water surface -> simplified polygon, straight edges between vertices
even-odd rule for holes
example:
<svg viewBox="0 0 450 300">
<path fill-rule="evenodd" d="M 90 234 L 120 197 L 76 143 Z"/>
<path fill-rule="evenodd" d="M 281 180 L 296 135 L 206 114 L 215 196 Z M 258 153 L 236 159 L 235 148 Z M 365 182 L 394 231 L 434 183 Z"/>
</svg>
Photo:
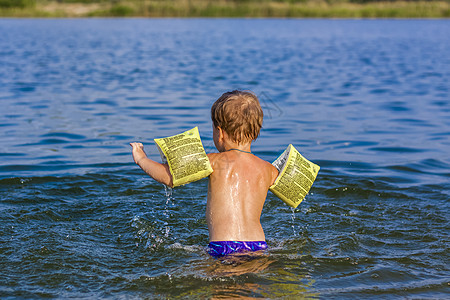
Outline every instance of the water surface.
<svg viewBox="0 0 450 300">
<path fill-rule="evenodd" d="M 0 297 L 5 298 L 198 298 L 241 296 L 269 298 L 294 297 L 334 299 L 363 298 L 447 298 L 449 281 L 450 115 L 449 87 L 450 69 L 450 23 L 445 20 L 330 20 L 152 19 L 20 20 L 0 19 L 0 222 Z M 160 159 L 152 138 L 169 136 L 198 125 L 207 152 L 214 151 L 209 110 L 211 105 L 225 90 L 250 89 L 259 96 L 265 113 L 264 127 L 252 151 L 271 162 L 292 142 L 303 155 L 323 167 L 309 195 L 294 212 L 269 192 L 261 219 L 270 249 L 265 257 L 240 263 L 210 259 L 204 250 L 209 237 L 204 217 L 207 183 L 206 179 L 170 191 L 146 176 L 132 162 L 128 142 L 141 140 L 151 158 Z"/>
</svg>

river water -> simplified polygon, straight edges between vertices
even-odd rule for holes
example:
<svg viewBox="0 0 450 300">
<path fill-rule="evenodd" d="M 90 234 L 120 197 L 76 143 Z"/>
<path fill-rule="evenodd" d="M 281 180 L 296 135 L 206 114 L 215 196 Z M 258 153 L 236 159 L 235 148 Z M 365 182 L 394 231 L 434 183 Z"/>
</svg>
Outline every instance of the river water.
<svg viewBox="0 0 450 300">
<path fill-rule="evenodd" d="M 336 20 L 214 19 L 69 19 L 65 20 L 0 19 L 0 298 L 67 298 L 160 299 L 232 297 L 353 299 L 424 298 L 444 298 L 449 296 L 450 100 L 450 22 L 446 20 Z M 168 136 L 198 126 L 207 152 L 214 151 L 209 110 L 211 105 L 225 90 L 248 89 L 258 94 L 265 113 L 263 131 L 251 150 L 271 163 L 290 143 L 322 169 L 308 196 L 294 212 L 269 191 L 261 219 L 270 249 L 264 257 L 238 262 L 211 259 L 204 250 L 209 238 L 205 218 L 207 178 L 170 191 L 147 176 L 131 161 L 129 141 L 142 141 L 151 158 L 160 160 L 152 138 Z"/>
</svg>

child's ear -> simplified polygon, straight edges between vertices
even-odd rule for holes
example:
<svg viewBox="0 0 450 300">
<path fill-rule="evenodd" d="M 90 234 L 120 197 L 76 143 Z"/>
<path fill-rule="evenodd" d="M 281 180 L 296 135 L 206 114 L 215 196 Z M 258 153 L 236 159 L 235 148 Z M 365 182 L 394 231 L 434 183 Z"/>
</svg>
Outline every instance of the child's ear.
<svg viewBox="0 0 450 300">
<path fill-rule="evenodd" d="M 224 130 L 220 127 L 217 127 L 218 131 L 218 140 L 221 141 L 224 139 L 224 134 L 225 134 Z"/>
</svg>

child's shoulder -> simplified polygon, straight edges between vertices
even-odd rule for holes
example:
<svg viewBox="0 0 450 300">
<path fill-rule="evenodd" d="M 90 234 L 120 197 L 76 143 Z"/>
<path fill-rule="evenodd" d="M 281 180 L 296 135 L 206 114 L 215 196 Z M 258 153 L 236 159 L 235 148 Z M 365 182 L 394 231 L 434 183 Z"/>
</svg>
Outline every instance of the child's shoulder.
<svg viewBox="0 0 450 300">
<path fill-rule="evenodd" d="M 275 181 L 279 174 L 278 169 L 269 162 L 260 158 L 256 156 L 255 155 L 255 159 L 258 161 L 258 165 L 254 167 L 259 167 L 267 177 L 270 182 L 270 185 L 272 185 Z"/>
<path fill-rule="evenodd" d="M 220 153 L 208 153 L 207 155 L 209 160 L 212 162 L 217 159 L 220 155 Z"/>
<path fill-rule="evenodd" d="M 214 169 L 214 165 L 215 165 L 221 161 L 221 159 L 220 159 L 223 155 L 223 153 L 208 153 L 207 155 L 210 162 L 210 163 L 213 167 Z"/>
<path fill-rule="evenodd" d="M 271 181 L 271 186 L 274 183 L 279 174 L 279 172 L 277 168 L 272 164 L 270 162 L 264 161 L 265 162 L 269 173 L 270 173 Z"/>
<path fill-rule="evenodd" d="M 258 169 L 267 174 L 271 179 L 272 184 L 277 177 L 279 172 L 278 172 L 277 168 L 273 166 L 270 162 L 266 161 L 255 155 L 252 155 L 250 162 L 255 169 Z M 219 153 L 208 153 L 207 155 L 214 170 L 214 166 L 222 166 L 221 162 L 226 163 L 230 163 L 229 153 L 221 152 Z M 246 160 L 247 164 L 250 161 Z M 231 161 L 235 161 L 232 158 Z"/>
</svg>

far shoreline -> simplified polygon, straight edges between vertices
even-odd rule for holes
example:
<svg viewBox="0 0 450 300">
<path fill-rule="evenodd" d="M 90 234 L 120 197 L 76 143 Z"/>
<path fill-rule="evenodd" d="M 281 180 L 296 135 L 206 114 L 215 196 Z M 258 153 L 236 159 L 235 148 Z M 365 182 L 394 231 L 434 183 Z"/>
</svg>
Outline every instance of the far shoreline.
<svg viewBox="0 0 450 300">
<path fill-rule="evenodd" d="M 351 20 L 358 21 L 434 21 L 450 21 L 449 18 L 439 17 L 415 18 L 404 17 L 388 18 L 376 17 L 372 18 L 332 17 L 143 17 L 139 16 L 127 17 L 121 17 L 113 16 L 103 17 L 96 16 L 92 17 L 0 17 L 0 21 L 3 20 L 171 20 L 169 19 L 178 20 L 306 20 L 326 20 L 347 21 Z"/>
<path fill-rule="evenodd" d="M 203 18 L 240 19 L 244 18 L 253 19 L 446 19 L 450 18 L 450 0 L 414 1 L 392 1 L 336 0 L 332 1 L 320 0 L 248 0 L 244 1 L 230 0 L 226 1 L 222 0 L 215 1 L 211 0 L 192 0 L 188 1 L 180 0 L 167 1 L 145 0 L 118 0 L 110 1 L 92 0 L 88 2 L 80 0 L 55 1 L 49 0 L 0 0 L 0 18 L 33 18 L 54 19 L 68 18 L 73 19 L 88 18 Z"/>
</svg>

